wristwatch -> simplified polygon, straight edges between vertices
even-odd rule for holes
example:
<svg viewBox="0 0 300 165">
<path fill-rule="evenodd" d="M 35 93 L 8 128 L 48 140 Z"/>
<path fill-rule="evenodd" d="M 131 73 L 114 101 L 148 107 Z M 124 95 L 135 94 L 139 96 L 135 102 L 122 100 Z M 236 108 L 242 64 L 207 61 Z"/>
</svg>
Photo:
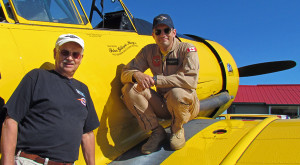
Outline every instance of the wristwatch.
<svg viewBox="0 0 300 165">
<path fill-rule="evenodd" d="M 155 83 L 156 86 L 157 82 L 157 75 L 155 75 L 154 74 L 153 79 Z"/>
</svg>

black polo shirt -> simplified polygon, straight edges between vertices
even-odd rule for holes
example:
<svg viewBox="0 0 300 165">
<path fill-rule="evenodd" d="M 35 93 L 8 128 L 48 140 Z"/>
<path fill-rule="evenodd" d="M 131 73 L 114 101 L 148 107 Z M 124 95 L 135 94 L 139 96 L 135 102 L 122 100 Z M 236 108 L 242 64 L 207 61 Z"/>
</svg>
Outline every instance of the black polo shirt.
<svg viewBox="0 0 300 165">
<path fill-rule="evenodd" d="M 73 162 L 78 159 L 79 149 L 81 142 L 82 135 L 95 129 L 99 126 L 99 121 L 91 98 L 87 86 L 77 80 L 64 77 L 54 71 L 49 71 L 40 69 L 36 69 L 29 72 L 23 79 L 7 103 L 4 107 L 7 111 L 8 115 L 19 123 L 18 131 L 17 150 L 20 149 L 28 153 L 36 154 L 42 157 L 48 158 L 51 160 L 62 162 Z"/>
</svg>

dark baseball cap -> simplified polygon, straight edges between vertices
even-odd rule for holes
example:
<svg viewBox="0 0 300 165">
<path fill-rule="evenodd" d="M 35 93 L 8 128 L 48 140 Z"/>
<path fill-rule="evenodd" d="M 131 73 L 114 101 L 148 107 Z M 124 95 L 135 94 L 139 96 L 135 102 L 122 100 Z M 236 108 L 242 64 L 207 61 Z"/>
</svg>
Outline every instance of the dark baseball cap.
<svg viewBox="0 0 300 165">
<path fill-rule="evenodd" d="M 154 29 L 157 25 L 162 24 L 164 24 L 170 27 L 170 28 L 174 28 L 173 22 L 171 18 L 168 14 L 161 14 L 157 16 L 153 19 L 153 25 L 152 29 Z"/>
</svg>

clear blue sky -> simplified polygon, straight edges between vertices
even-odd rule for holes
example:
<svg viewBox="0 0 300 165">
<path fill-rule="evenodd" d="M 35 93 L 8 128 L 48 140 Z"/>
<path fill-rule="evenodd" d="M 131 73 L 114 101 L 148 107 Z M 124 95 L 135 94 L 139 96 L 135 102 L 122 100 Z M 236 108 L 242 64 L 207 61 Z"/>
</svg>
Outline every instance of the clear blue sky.
<svg viewBox="0 0 300 165">
<path fill-rule="evenodd" d="M 220 0 L 198 0 L 194 1 L 182 0 L 124 0 L 124 2 L 134 17 L 144 19 L 151 22 L 154 17 L 161 13 L 169 14 L 172 18 L 178 33 L 185 34 L 191 34 L 215 41 L 224 46 L 231 54 L 239 67 L 258 63 L 285 60 L 296 60 L 297 66 L 289 70 L 263 75 L 244 78 L 240 78 L 240 85 L 246 85 L 269 84 L 300 84 L 300 0 L 232 0 L 228 1 Z M 89 3 L 84 0 L 83 4 L 86 9 L 89 16 Z"/>
</svg>

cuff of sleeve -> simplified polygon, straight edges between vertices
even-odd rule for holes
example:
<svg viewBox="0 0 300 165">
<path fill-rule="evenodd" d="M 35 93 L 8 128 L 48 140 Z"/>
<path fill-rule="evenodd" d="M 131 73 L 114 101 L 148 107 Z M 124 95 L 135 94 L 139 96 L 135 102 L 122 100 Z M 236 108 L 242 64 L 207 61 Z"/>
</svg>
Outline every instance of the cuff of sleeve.
<svg viewBox="0 0 300 165">
<path fill-rule="evenodd" d="M 164 76 L 162 75 L 156 75 L 156 86 L 158 86 L 162 85 L 162 81 L 164 78 Z"/>
<path fill-rule="evenodd" d="M 121 77 L 121 81 L 123 84 L 127 83 L 131 83 L 129 82 L 133 83 L 133 76 L 134 72 L 125 72 L 127 73 L 122 73 Z"/>
<path fill-rule="evenodd" d="M 137 82 L 134 76 L 133 77 L 134 73 L 130 76 L 132 77 L 131 81 L 134 83 Z"/>
</svg>

